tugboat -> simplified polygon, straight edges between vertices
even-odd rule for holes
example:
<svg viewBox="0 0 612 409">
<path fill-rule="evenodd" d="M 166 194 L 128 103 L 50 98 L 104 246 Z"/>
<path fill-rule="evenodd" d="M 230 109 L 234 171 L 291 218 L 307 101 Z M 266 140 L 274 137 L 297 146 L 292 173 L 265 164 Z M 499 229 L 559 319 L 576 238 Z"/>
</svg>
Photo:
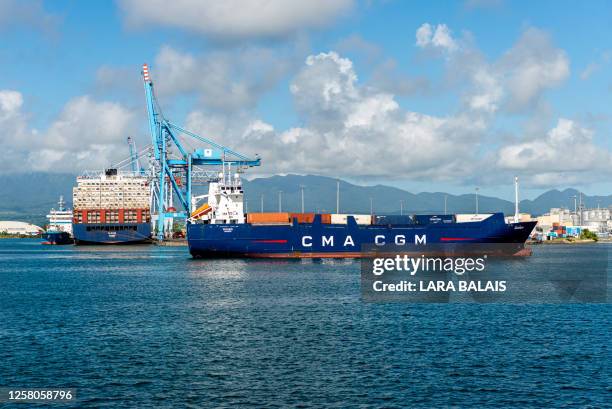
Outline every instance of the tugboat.
<svg viewBox="0 0 612 409">
<path fill-rule="evenodd" d="M 49 214 L 46 216 L 49 220 L 46 231 L 42 235 L 44 240 L 41 244 L 54 245 L 59 245 L 72 244 L 74 241 L 72 237 L 72 218 L 73 214 L 71 209 L 65 209 L 65 204 L 62 196 L 61 195 L 58 204 L 58 210 L 51 209 Z"/>
</svg>

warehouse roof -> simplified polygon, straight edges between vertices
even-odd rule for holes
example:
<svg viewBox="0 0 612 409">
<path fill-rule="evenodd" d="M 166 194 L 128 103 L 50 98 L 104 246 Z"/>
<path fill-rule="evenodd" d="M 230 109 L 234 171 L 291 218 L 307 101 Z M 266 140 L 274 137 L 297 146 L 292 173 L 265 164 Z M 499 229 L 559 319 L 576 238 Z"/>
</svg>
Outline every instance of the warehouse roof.
<svg viewBox="0 0 612 409">
<path fill-rule="evenodd" d="M 5 232 L 11 234 L 38 234 L 44 230 L 40 227 L 29 223 L 18 221 L 0 221 L 0 232 Z"/>
</svg>

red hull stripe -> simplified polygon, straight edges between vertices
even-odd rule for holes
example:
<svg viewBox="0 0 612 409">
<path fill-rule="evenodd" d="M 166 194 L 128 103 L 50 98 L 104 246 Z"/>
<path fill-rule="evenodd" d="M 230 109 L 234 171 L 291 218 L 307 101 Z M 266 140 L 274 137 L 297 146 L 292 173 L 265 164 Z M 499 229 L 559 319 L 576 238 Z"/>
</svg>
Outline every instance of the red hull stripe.
<svg viewBox="0 0 612 409">
<path fill-rule="evenodd" d="M 374 256 L 373 254 L 353 252 L 315 253 L 303 253 L 295 252 L 293 253 L 248 253 L 243 256 L 253 258 L 278 259 L 304 259 L 319 258 L 323 259 L 330 258 L 351 258 L 355 259 L 364 258 L 370 258 Z M 524 248 L 511 255 L 521 257 L 530 256 L 532 253 L 531 249 Z"/>
<path fill-rule="evenodd" d="M 439 240 L 444 241 L 466 241 L 475 240 L 472 238 L 450 238 L 444 237 Z"/>
<path fill-rule="evenodd" d="M 288 240 L 284 239 L 279 239 L 277 240 L 254 240 L 254 242 L 261 243 L 269 243 L 284 244 L 288 242 Z"/>
</svg>

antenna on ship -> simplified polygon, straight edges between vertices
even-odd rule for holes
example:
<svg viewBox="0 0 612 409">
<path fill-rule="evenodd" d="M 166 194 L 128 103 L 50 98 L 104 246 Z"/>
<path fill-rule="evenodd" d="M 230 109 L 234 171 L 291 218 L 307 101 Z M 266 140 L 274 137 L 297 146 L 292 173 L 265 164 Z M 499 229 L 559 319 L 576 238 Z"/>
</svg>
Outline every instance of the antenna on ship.
<svg viewBox="0 0 612 409">
<path fill-rule="evenodd" d="M 518 176 L 515 176 L 515 209 L 514 222 L 517 223 L 519 222 L 519 187 Z"/>
</svg>

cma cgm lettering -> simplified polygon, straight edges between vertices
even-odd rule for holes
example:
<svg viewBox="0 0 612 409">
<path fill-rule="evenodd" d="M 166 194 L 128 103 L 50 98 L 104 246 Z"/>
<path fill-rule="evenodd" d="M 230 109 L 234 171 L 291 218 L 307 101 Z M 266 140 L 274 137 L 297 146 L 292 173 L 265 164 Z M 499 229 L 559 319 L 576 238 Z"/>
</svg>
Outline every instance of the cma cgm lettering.
<svg viewBox="0 0 612 409">
<path fill-rule="evenodd" d="M 313 247 L 313 239 L 316 241 L 320 241 L 322 247 L 333 247 L 335 243 L 336 237 L 332 235 L 328 236 L 322 236 L 314 239 L 313 236 L 303 236 L 301 240 L 301 246 L 305 248 L 309 248 Z M 387 240 L 387 236 L 378 234 L 374 236 L 374 245 L 379 246 L 384 246 L 391 243 L 397 246 L 405 245 L 408 243 L 405 235 L 395 235 L 391 240 Z M 340 242 L 342 243 L 342 247 L 349 247 L 356 248 L 355 241 L 351 235 L 346 235 L 344 239 L 340 238 Z M 414 239 L 412 243 L 416 245 L 428 243 L 426 235 L 414 235 Z"/>
</svg>

